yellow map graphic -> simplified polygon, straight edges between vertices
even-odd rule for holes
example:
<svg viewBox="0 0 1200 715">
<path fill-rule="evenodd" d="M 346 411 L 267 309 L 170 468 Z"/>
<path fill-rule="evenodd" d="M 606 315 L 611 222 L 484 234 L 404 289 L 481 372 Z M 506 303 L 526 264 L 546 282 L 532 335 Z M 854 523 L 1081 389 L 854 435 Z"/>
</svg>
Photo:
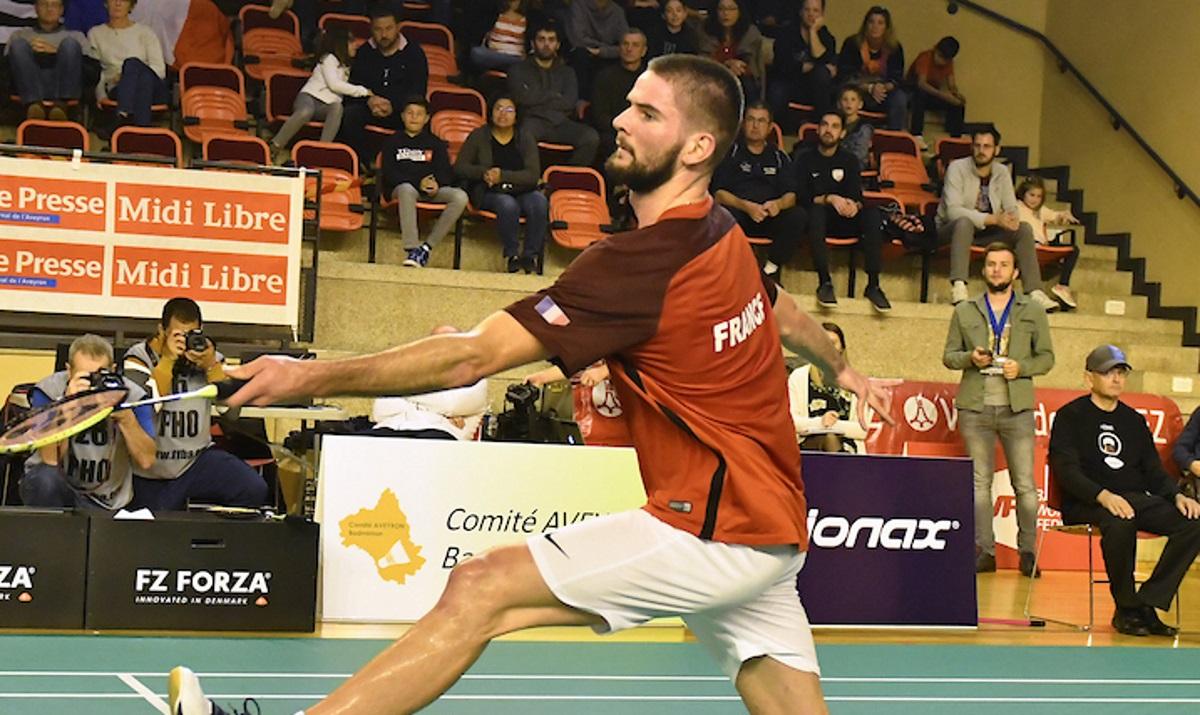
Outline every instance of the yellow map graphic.
<svg viewBox="0 0 1200 715">
<path fill-rule="evenodd" d="M 421 548 L 412 541 L 408 522 L 396 496 L 391 490 L 384 490 L 376 506 L 370 509 L 363 509 L 339 521 L 340 534 L 343 546 L 360 548 L 372 557 L 381 578 L 403 585 L 407 578 L 418 572 L 426 561 L 420 554 Z"/>
</svg>

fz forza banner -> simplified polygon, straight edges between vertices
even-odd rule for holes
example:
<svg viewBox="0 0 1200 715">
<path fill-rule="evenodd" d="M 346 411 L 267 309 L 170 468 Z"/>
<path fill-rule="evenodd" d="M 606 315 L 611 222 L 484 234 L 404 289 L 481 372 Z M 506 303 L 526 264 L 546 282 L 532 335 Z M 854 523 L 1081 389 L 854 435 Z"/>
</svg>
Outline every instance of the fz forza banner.
<svg viewBox="0 0 1200 715">
<path fill-rule="evenodd" d="M 163 300 L 182 294 L 202 302 L 208 321 L 295 326 L 298 322 L 300 264 L 303 212 L 303 179 L 294 177 L 0 157 L 0 303 L 8 310 L 127 317 L 159 317 Z"/>
</svg>

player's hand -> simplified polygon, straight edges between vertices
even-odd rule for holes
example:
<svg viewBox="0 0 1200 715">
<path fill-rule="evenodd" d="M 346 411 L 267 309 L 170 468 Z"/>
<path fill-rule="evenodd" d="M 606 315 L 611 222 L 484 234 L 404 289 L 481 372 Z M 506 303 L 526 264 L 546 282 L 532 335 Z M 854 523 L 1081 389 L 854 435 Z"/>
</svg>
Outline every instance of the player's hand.
<svg viewBox="0 0 1200 715">
<path fill-rule="evenodd" d="M 248 404 L 262 406 L 274 404 L 285 404 L 299 398 L 312 396 L 310 374 L 319 361 L 302 361 L 294 358 L 281 356 L 262 356 L 244 365 L 225 369 L 226 377 L 249 382 L 225 401 L 231 408 Z"/>
<path fill-rule="evenodd" d="M 822 415 L 821 422 L 823 428 L 828 429 L 832 428 L 837 422 L 839 416 L 837 412 L 829 411 Z"/>
<path fill-rule="evenodd" d="M 1200 503 L 1193 499 L 1182 494 L 1177 494 L 1175 500 L 1176 506 L 1183 515 L 1189 519 L 1195 519 L 1200 518 Z"/>
<path fill-rule="evenodd" d="M 983 368 L 992 364 L 992 353 L 985 348 L 976 346 L 973 350 L 971 354 L 972 363 L 978 368 Z"/>
<path fill-rule="evenodd" d="M 1002 368 L 1004 377 L 1008 380 L 1014 380 L 1019 376 L 1020 364 L 1015 360 L 1009 357 L 1004 363 Z"/>
<path fill-rule="evenodd" d="M 868 428 L 867 411 L 868 406 L 874 410 L 884 422 L 890 426 L 894 426 L 895 421 L 890 412 L 891 402 L 891 394 L 875 385 L 866 377 L 847 365 L 839 374 L 837 378 L 838 385 L 855 393 L 858 399 L 857 410 L 857 417 L 860 425 L 864 430 Z"/>
<path fill-rule="evenodd" d="M 1133 519 L 1135 515 L 1134 510 L 1127 500 L 1119 495 L 1103 489 L 1097 497 L 1097 502 L 1113 515 L 1123 519 Z"/>
</svg>

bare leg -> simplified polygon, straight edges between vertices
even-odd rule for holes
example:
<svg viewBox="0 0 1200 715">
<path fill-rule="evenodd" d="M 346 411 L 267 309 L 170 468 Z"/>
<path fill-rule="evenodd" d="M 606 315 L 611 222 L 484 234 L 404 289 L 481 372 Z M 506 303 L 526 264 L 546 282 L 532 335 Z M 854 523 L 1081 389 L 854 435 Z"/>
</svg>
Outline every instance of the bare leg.
<svg viewBox="0 0 1200 715">
<path fill-rule="evenodd" d="M 815 673 L 796 670 L 768 656 L 763 656 L 746 661 L 742 666 L 736 679 L 736 687 L 751 715 L 829 715 L 824 700 L 819 678 Z"/>
<path fill-rule="evenodd" d="M 498 548 L 468 560 L 453 570 L 447 587 L 437 605 L 406 634 L 339 687 L 325 700 L 304 712 L 309 715 L 395 715 L 411 713 L 427 705 L 452 686 L 475 661 L 492 638 L 524 628 L 555 625 L 593 625 L 601 622 L 600 617 L 563 605 L 546 586 L 525 544 Z"/>
</svg>

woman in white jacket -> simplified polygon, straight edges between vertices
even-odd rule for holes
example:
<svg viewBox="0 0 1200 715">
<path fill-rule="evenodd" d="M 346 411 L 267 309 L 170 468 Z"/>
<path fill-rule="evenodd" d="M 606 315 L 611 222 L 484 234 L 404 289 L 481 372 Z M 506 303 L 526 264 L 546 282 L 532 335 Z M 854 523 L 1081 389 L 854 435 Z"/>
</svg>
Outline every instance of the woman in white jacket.
<svg viewBox="0 0 1200 715">
<path fill-rule="evenodd" d="M 318 53 L 318 62 L 312 75 L 296 97 L 291 115 L 270 143 L 276 154 L 283 152 L 299 129 L 314 119 L 323 121 L 321 141 L 331 143 L 339 131 L 343 110 L 342 97 L 369 97 L 372 93 L 365 87 L 349 83 L 350 63 L 357 47 L 351 42 L 350 34 L 343 28 L 332 28 L 323 35 Z"/>
<path fill-rule="evenodd" d="M 819 369 L 811 365 L 803 365 L 790 373 L 788 382 L 790 410 L 801 448 L 806 450 L 863 453 L 862 442 L 868 436 L 857 420 L 857 398 L 855 394 L 839 387 L 823 375 Z M 840 354 L 845 352 L 845 340 L 841 329 L 836 323 L 826 322 L 822 326 Z"/>
</svg>

